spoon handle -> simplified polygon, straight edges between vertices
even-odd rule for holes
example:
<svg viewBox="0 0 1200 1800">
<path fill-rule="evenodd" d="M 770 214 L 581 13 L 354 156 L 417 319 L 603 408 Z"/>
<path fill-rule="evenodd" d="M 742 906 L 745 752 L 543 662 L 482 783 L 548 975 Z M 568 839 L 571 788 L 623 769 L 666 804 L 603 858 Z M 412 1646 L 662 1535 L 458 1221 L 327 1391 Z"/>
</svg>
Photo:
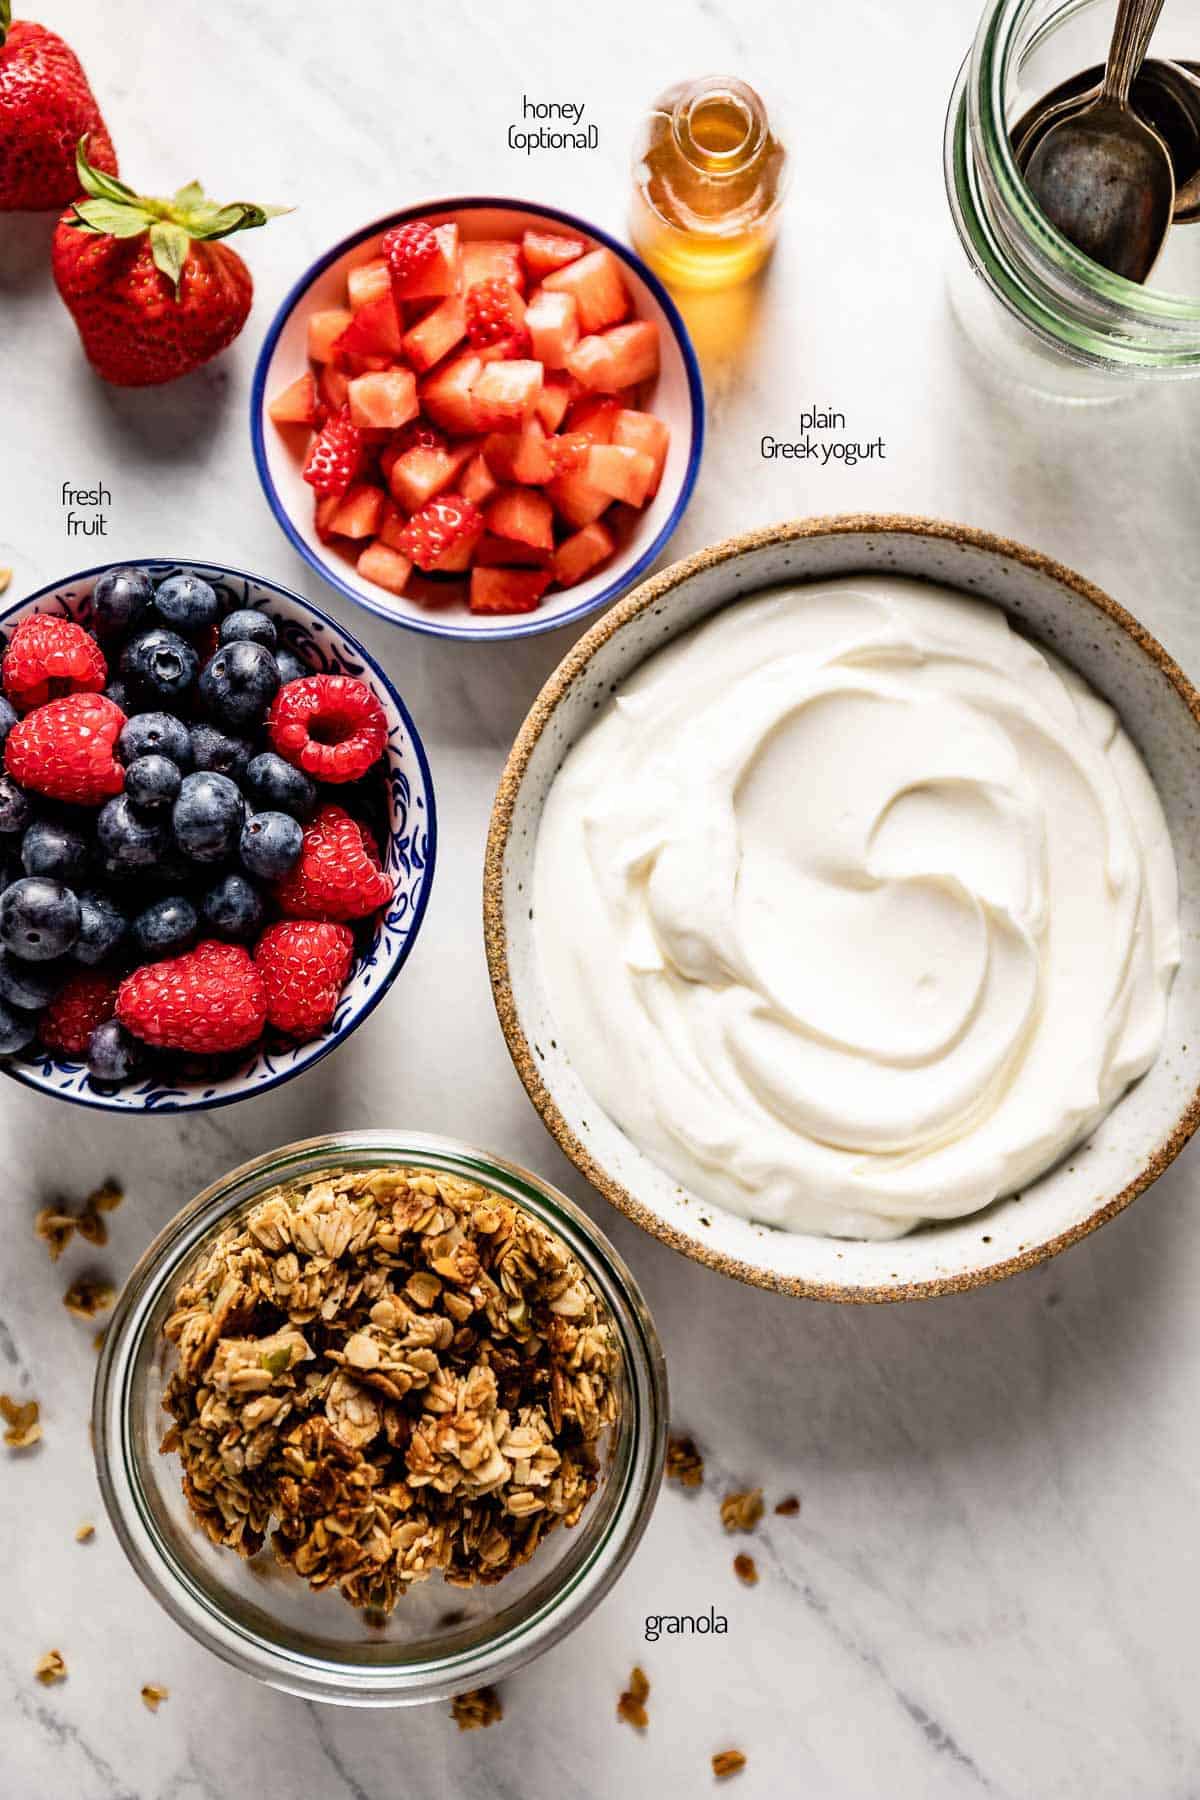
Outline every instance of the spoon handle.
<svg viewBox="0 0 1200 1800">
<path fill-rule="evenodd" d="M 1131 88 L 1146 54 L 1150 40 L 1165 0 L 1119 0 L 1100 97 L 1123 108 L 1128 106 Z"/>
</svg>

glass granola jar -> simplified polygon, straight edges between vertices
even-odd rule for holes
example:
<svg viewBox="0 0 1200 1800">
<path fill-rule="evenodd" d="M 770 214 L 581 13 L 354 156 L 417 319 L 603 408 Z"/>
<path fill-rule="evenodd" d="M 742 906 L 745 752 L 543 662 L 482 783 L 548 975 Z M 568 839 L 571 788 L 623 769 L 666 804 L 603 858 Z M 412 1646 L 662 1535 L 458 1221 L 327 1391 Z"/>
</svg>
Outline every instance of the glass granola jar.
<svg viewBox="0 0 1200 1800">
<path fill-rule="evenodd" d="M 1116 398 L 1148 379 L 1200 375 L 1200 235 L 1194 227 L 1175 227 L 1149 285 L 1140 286 L 1108 272 L 1080 253 L 1041 214 L 1017 166 L 1008 132 L 1025 111 L 1062 81 L 1105 60 L 1113 19 L 1112 0 L 990 0 L 952 94 L 945 127 L 945 177 L 950 210 L 966 260 L 955 257 L 950 280 L 951 303 L 970 340 L 998 374 L 1040 393 L 1076 403 Z M 1155 56 L 1185 58 L 1200 54 L 1200 0 L 1175 0 L 1157 27 L 1152 47 Z"/>
<path fill-rule="evenodd" d="M 140 1578 L 177 1623 L 227 1662 L 267 1684 L 312 1700 L 369 1706 L 418 1705 L 495 1682 L 553 1645 L 586 1617 L 623 1572 L 649 1520 L 661 1481 L 668 1415 L 665 1365 L 655 1329 L 631 1274 L 595 1225 L 566 1196 L 518 1166 L 442 1138 L 401 1132 L 357 1131 L 291 1144 L 237 1168 L 182 1209 L 148 1248 L 125 1285 L 104 1342 L 93 1396 L 93 1436 L 102 1495 L 121 1544 Z M 395 1167 L 438 1170 L 488 1189 L 540 1220 L 577 1261 L 613 1328 L 619 1348 L 618 1417 L 601 1444 L 599 1485 L 575 1526 L 549 1532 L 527 1563 L 493 1585 L 450 1586 L 436 1576 L 410 1586 L 385 1620 L 356 1610 L 337 1591 L 315 1592 L 266 1547 L 251 1561 L 210 1542 L 193 1521 L 181 1490 L 179 1458 L 158 1449 L 169 1421 L 160 1402 L 176 1355 L 162 1333 L 178 1289 L 217 1237 L 274 1187 L 310 1181 L 331 1171 Z"/>
</svg>

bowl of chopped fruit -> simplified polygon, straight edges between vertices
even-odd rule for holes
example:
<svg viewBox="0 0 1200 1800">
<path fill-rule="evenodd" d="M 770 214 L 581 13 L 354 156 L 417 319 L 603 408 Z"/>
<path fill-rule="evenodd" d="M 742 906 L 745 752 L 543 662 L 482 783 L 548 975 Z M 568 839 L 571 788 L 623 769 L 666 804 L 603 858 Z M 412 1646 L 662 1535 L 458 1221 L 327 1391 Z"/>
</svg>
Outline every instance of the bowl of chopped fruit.
<svg viewBox="0 0 1200 1800">
<path fill-rule="evenodd" d="M 443 637 L 519 637 L 574 623 L 613 601 L 641 576 L 667 544 L 690 500 L 704 441 L 704 399 L 697 360 L 682 319 L 664 287 L 631 250 L 570 214 L 518 201 L 471 197 L 411 208 L 375 222 L 335 245 L 295 284 L 268 330 L 252 384 L 251 423 L 256 467 L 272 511 L 299 554 L 344 596 L 407 628 Z"/>
<path fill-rule="evenodd" d="M 590 1219 L 562 1194 L 522 1168 L 450 1140 L 396 1131 L 357 1131 L 290 1145 L 237 1168 L 182 1209 L 147 1250 L 126 1284 L 105 1339 L 94 1391 L 93 1430 L 101 1489 L 118 1538 L 140 1578 L 176 1621 L 229 1664 L 306 1699 L 385 1706 L 474 1694 L 556 1643 L 588 1615 L 624 1570 L 650 1518 L 663 1470 L 667 1408 L 665 1365 L 654 1327 L 632 1275 Z"/>
</svg>

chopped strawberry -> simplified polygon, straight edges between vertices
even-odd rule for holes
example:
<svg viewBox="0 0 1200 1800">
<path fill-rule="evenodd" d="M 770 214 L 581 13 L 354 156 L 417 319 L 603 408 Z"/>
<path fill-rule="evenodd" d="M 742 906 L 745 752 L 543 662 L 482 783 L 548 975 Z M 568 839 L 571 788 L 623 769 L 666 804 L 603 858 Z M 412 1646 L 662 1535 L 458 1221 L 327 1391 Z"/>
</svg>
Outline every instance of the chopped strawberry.
<svg viewBox="0 0 1200 1800">
<path fill-rule="evenodd" d="M 535 548 L 518 540 L 489 535 L 485 532 L 475 547 L 473 554 L 473 567 L 519 567 L 545 569 L 552 568 L 553 557 L 547 550 Z"/>
<path fill-rule="evenodd" d="M 368 545 L 362 552 L 356 564 L 358 575 L 396 595 L 404 593 L 412 571 L 411 559 L 390 548 L 383 541 L 377 540 Z"/>
<path fill-rule="evenodd" d="M 483 527 L 482 516 L 477 508 L 460 495 L 444 494 L 430 502 L 411 518 L 397 537 L 394 547 L 410 557 L 419 569 L 427 572 L 444 555 L 464 538 L 481 534 Z"/>
<path fill-rule="evenodd" d="M 454 435 L 472 435 L 477 430 L 471 396 L 475 384 L 484 368 L 483 360 L 473 352 L 463 352 L 424 380 L 419 386 L 419 398 L 425 414 L 435 424 Z"/>
<path fill-rule="evenodd" d="M 327 529 L 332 534 L 354 539 L 372 538 L 377 534 L 383 519 L 386 497 L 380 488 L 366 482 L 353 484 L 338 501 L 337 509 L 328 522 Z"/>
<path fill-rule="evenodd" d="M 349 383 L 348 400 L 351 421 L 360 429 L 398 430 L 419 415 L 419 405 L 416 389 L 416 377 L 407 368 L 358 375 Z"/>
<path fill-rule="evenodd" d="M 254 963 L 263 982 L 266 995 L 268 1024 L 295 1037 L 305 1041 L 323 1032 L 331 1022 L 351 967 L 354 943 L 352 932 L 343 924 L 306 920 L 284 920 L 266 928 L 254 950 Z"/>
<path fill-rule="evenodd" d="M 310 314 L 307 321 L 307 352 L 310 362 L 327 363 L 332 360 L 335 345 L 352 321 L 353 315 L 347 308 L 327 309 Z"/>
<path fill-rule="evenodd" d="M 515 286 L 497 276 L 474 283 L 467 291 L 465 298 L 465 316 L 466 332 L 474 349 L 481 350 L 499 347 L 506 356 L 519 357 L 529 354 L 529 336 L 525 328 L 525 306 Z"/>
<path fill-rule="evenodd" d="M 523 613 L 535 610 L 553 578 L 549 571 L 502 568 L 475 567 L 471 575 L 469 604 L 471 612 L 480 615 L 497 615 Z"/>
<path fill-rule="evenodd" d="M 351 315 L 350 322 L 335 341 L 333 347 L 334 358 L 343 364 L 347 359 L 364 357 L 394 360 L 402 355 L 403 339 L 397 306 L 389 292 L 368 302 Z"/>
<path fill-rule="evenodd" d="M 578 344 L 581 336 L 577 303 L 572 295 L 541 290 L 532 301 L 525 316 L 525 322 L 533 355 L 548 370 L 561 370 L 566 367 L 568 358 Z"/>
<path fill-rule="evenodd" d="M 460 286 L 458 228 L 452 223 L 432 227 L 424 221 L 416 221 L 388 231 L 383 237 L 380 248 L 389 266 L 393 295 L 396 301 L 441 297 L 457 291 Z"/>
<path fill-rule="evenodd" d="M 273 422 L 282 425 L 300 424 L 310 426 L 317 424 L 318 400 L 315 378 L 311 372 L 306 372 L 278 394 L 269 404 L 268 413 Z"/>
<path fill-rule="evenodd" d="M 492 474 L 500 480 L 531 485 L 542 485 L 554 475 L 556 467 L 553 451 L 554 440 L 549 439 L 536 417 L 531 417 L 519 432 L 490 433 L 484 440 L 483 453 Z"/>
<path fill-rule="evenodd" d="M 478 507 L 483 507 L 496 491 L 498 484 L 482 452 L 474 452 L 462 475 L 460 489 L 464 498 Z"/>
<path fill-rule="evenodd" d="M 659 365 L 659 342 L 657 326 L 650 320 L 638 320 L 603 332 L 582 338 L 567 360 L 568 371 L 586 388 L 612 394 L 657 376 Z"/>
<path fill-rule="evenodd" d="M 558 512 L 567 523 L 577 529 L 596 521 L 612 502 L 612 496 L 597 488 L 587 478 L 585 470 L 581 467 L 575 471 L 557 476 L 548 485 L 546 491 Z"/>
<path fill-rule="evenodd" d="M 383 296 L 391 294 L 391 276 L 386 258 L 378 257 L 349 271 L 347 278 L 347 292 L 351 309 L 356 312 L 370 302 Z"/>
<path fill-rule="evenodd" d="M 525 287 L 525 276 L 518 245 L 512 241 L 497 239 L 466 240 L 462 247 L 462 285 L 465 290 L 480 282 L 495 278 L 505 281 L 523 294 Z"/>
<path fill-rule="evenodd" d="M 331 416 L 311 446 L 303 471 L 303 477 L 318 493 L 343 495 L 362 470 L 365 458 L 364 444 L 361 433 L 352 421 L 348 406 L 344 406 Z"/>
<path fill-rule="evenodd" d="M 521 245 L 522 259 L 532 279 L 539 281 L 555 270 L 581 258 L 585 254 L 586 246 L 579 238 L 530 229 L 523 234 Z"/>
<path fill-rule="evenodd" d="M 2 680 L 4 693 L 19 713 L 66 694 L 103 691 L 108 679 L 107 662 L 95 638 L 81 626 L 64 617 L 44 612 L 26 616 L 15 627 L 3 657 Z"/>
<path fill-rule="evenodd" d="M 581 390 L 572 376 L 564 371 L 549 374 L 544 381 L 536 404 L 535 413 L 539 422 L 547 433 L 555 433 L 560 429 L 570 406 Z"/>
<path fill-rule="evenodd" d="M 650 456 L 654 464 L 654 473 L 649 489 L 649 497 L 658 491 L 670 443 L 670 431 L 665 422 L 654 415 L 644 411 L 632 409 L 623 409 L 617 413 L 613 423 L 612 444 L 640 449 Z"/>
<path fill-rule="evenodd" d="M 645 452 L 631 447 L 608 444 L 590 446 L 583 465 L 583 472 L 591 485 L 618 500 L 640 508 L 645 502 L 655 471 L 654 459 Z"/>
<path fill-rule="evenodd" d="M 548 274 L 543 283 L 545 290 L 570 294 L 576 301 L 581 329 L 585 333 L 595 333 L 624 319 L 629 312 L 629 301 L 619 261 L 610 250 L 601 247 Z"/>
<path fill-rule="evenodd" d="M 467 331 L 466 306 L 462 296 L 453 294 L 441 301 L 404 335 L 403 353 L 413 368 L 420 372 L 429 370 L 461 342 Z"/>
<path fill-rule="evenodd" d="M 553 508 L 549 499 L 538 490 L 517 488 L 503 489 L 489 504 L 484 515 L 487 530 L 498 537 L 515 540 L 535 548 L 549 551 L 554 549 Z"/>
<path fill-rule="evenodd" d="M 577 584 L 611 556 L 616 548 L 612 534 L 603 523 L 597 520 L 583 527 L 558 545 L 554 555 L 554 572 L 559 585 L 565 588 Z"/>
<path fill-rule="evenodd" d="M 532 416 L 543 381 L 542 365 L 532 360 L 511 360 L 485 365 L 472 387 L 470 398 L 476 429 L 486 431 L 519 427 Z"/>
</svg>

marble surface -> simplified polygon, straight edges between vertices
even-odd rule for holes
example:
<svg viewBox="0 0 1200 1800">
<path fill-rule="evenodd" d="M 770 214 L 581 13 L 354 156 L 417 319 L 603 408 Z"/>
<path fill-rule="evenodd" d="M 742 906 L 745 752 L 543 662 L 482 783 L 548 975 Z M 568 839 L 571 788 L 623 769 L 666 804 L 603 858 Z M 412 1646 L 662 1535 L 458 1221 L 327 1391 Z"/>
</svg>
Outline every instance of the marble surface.
<svg viewBox="0 0 1200 1800">
<path fill-rule="evenodd" d="M 140 1121 L 84 1116 L 7 1084 L 0 1098 L 9 1236 L 0 1264 L 0 1387 L 42 1399 L 45 1443 L 0 1461 L 0 1790 L 12 1800 L 173 1800 L 516 1796 L 536 1800 L 709 1791 L 711 1752 L 736 1745 L 750 1757 L 738 1796 L 1178 1800 L 1200 1793 L 1194 1671 L 1200 1481 L 1198 1155 L 1189 1153 L 1130 1213 L 1055 1263 L 999 1288 L 915 1308 L 841 1311 L 766 1296 L 690 1266 L 611 1213 L 557 1156 L 511 1071 L 490 1006 L 478 922 L 482 840 L 498 768 L 530 697 L 571 640 L 558 637 L 487 651 L 407 637 L 361 615 L 354 622 L 401 684 L 431 753 L 443 821 L 439 868 L 423 938 L 389 1001 L 341 1052 L 283 1091 L 214 1115 Z M 6 218 L 0 230 L 0 404 L 6 424 L 0 563 L 14 565 L 16 595 L 111 554 L 224 555 L 348 614 L 295 559 L 261 501 L 250 460 L 245 410 L 255 348 L 273 307 L 308 260 L 354 224 L 419 196 L 491 188 L 559 203 L 621 229 L 627 140 L 642 101 L 679 74 L 723 67 L 781 87 L 797 170 L 779 259 L 742 319 L 702 320 L 711 420 L 709 452 L 676 552 L 785 515 L 875 508 L 940 514 L 1015 535 L 1072 563 L 1130 604 L 1193 672 L 1200 668 L 1195 566 L 1199 388 L 1157 389 L 1118 414 L 1014 406 L 978 382 L 947 315 L 943 276 L 951 251 L 939 166 L 943 102 L 975 22 L 975 0 L 782 8 L 768 0 L 612 0 L 599 16 L 509 0 L 424 14 L 351 0 L 323 16 L 272 0 L 234 7 L 52 0 L 36 9 L 83 53 L 130 176 L 167 189 L 200 172 L 217 195 L 298 202 L 298 212 L 244 243 L 259 289 L 251 324 L 231 355 L 170 391 L 107 392 L 88 376 L 47 278 L 48 221 Z M 177 1204 L 245 1155 L 314 1130 L 387 1122 L 468 1136 L 558 1179 L 599 1217 L 642 1279 L 671 1363 L 675 1420 L 701 1440 L 710 1476 L 699 1497 L 667 1491 L 627 1578 L 570 1641 L 505 1684 L 503 1724 L 460 1736 L 442 1708 L 394 1714 L 318 1709 L 251 1684 L 190 1643 L 138 1585 L 101 1516 L 86 1438 L 92 1333 L 62 1312 L 61 1291 L 89 1263 L 119 1278 Z M 111 1172 L 129 1188 L 106 1251 L 50 1262 L 29 1229 L 36 1206 Z M 839 407 L 852 437 L 885 439 L 887 458 L 850 468 L 762 462 L 759 435 L 798 436 L 801 408 Z M 523 156 L 504 147 L 523 97 L 584 100 L 601 133 L 599 151 Z M 769 1518 L 753 1545 L 763 1579 L 741 1588 L 715 1510 L 726 1483 L 801 1495 L 799 1518 Z M 114 492 L 105 542 L 67 541 L 59 489 L 103 480 Z M 730 1619 L 721 1639 L 642 1642 L 644 1614 L 714 1607 Z M 615 1723 L 614 1700 L 637 1659 L 654 1684 L 646 1736 Z M 67 1657 L 69 1681 L 43 1690 L 31 1670 L 51 1644 Z M 156 1717 L 137 1698 L 147 1680 L 171 1689 Z M 98 1521 L 91 1545 L 72 1541 L 81 1519 Z"/>
</svg>

